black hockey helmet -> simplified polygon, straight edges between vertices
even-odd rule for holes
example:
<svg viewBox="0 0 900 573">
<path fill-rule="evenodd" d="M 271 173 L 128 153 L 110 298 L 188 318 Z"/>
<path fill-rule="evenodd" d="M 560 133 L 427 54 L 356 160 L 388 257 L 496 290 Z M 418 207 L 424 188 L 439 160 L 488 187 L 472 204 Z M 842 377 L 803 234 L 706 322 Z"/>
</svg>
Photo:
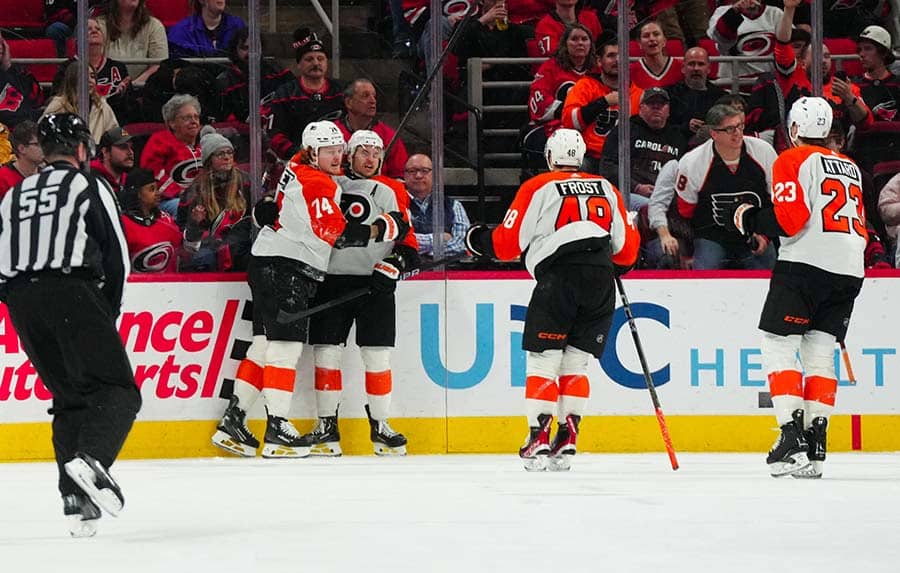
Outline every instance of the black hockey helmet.
<svg viewBox="0 0 900 573">
<path fill-rule="evenodd" d="M 57 153 L 74 155 L 80 143 L 85 143 L 88 148 L 90 157 L 94 155 L 94 143 L 87 123 L 77 114 L 69 113 L 60 113 L 45 116 L 38 121 L 38 138 L 45 154 Z"/>
</svg>

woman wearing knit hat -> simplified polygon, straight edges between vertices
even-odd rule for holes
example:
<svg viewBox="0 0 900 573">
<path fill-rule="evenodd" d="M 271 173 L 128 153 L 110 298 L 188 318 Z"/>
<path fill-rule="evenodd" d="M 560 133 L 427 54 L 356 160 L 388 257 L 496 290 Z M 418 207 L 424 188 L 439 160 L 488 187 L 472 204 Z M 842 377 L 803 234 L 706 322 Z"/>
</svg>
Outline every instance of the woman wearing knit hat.
<svg viewBox="0 0 900 573">
<path fill-rule="evenodd" d="M 214 271 L 245 270 L 252 242 L 252 224 L 249 217 L 251 204 L 249 177 L 235 166 L 234 147 L 228 139 L 214 131 L 203 136 L 200 141 L 202 167 L 198 174 L 181 196 L 176 217 L 177 225 L 184 230 L 185 247 L 195 253 L 184 270 L 193 271 Z"/>
</svg>

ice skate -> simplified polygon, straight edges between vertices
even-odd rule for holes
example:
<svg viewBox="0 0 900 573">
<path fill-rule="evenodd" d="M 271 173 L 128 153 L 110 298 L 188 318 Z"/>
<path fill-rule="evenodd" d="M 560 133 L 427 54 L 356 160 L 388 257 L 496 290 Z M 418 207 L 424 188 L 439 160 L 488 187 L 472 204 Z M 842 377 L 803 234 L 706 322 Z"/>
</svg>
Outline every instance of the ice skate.
<svg viewBox="0 0 900 573">
<path fill-rule="evenodd" d="M 303 444 L 300 434 L 291 421 L 286 418 L 267 415 L 267 428 L 264 439 L 264 445 L 261 457 L 268 458 L 304 458 L 310 456 L 310 449 Z"/>
<path fill-rule="evenodd" d="M 774 477 L 780 477 L 792 474 L 808 467 L 810 463 L 807 453 L 808 447 L 802 430 L 804 413 L 802 409 L 796 409 L 792 415 L 792 420 L 781 426 L 781 434 L 768 455 L 766 460 L 769 467 L 770 474 Z"/>
<path fill-rule="evenodd" d="M 822 477 L 824 463 L 826 456 L 827 427 L 828 421 L 825 417 L 817 417 L 812 420 L 810 428 L 804 432 L 805 438 L 808 444 L 807 456 L 810 461 L 810 465 L 806 468 L 791 474 L 793 477 L 801 479 L 818 479 Z"/>
<path fill-rule="evenodd" d="M 100 462 L 88 454 L 80 452 L 75 454 L 75 457 L 64 465 L 66 472 L 93 502 L 109 514 L 115 517 L 120 513 L 124 506 L 124 498 L 119 486 Z"/>
<path fill-rule="evenodd" d="M 323 417 L 318 418 L 317 424 L 313 431 L 304 435 L 300 439 L 302 444 L 310 450 L 310 454 L 314 456 L 333 457 L 338 457 L 342 455 L 342 451 L 340 445 L 340 436 L 337 421 L 337 415 L 333 416 Z"/>
<path fill-rule="evenodd" d="M 367 404 L 365 407 L 370 426 L 370 438 L 373 444 L 375 454 L 381 456 L 401 456 L 406 455 L 406 451 L 407 440 L 404 435 L 394 430 L 389 424 L 387 420 L 374 420 L 371 416 L 369 408 Z"/>
<path fill-rule="evenodd" d="M 238 407 L 238 400 L 237 396 L 232 396 L 223 416 L 212 439 L 213 444 L 231 453 L 241 456 L 254 457 L 259 446 L 259 442 L 246 426 L 246 412 Z"/>
<path fill-rule="evenodd" d="M 68 521 L 69 534 L 74 538 L 93 537 L 96 533 L 98 521 L 101 516 L 100 508 L 96 505 L 85 494 L 70 494 L 63 496 L 64 515 Z"/>
<path fill-rule="evenodd" d="M 576 442 L 580 420 L 580 415 L 571 414 L 566 417 L 565 422 L 559 424 L 557 433 L 553 440 L 547 460 L 547 469 L 551 471 L 568 471 L 571 466 L 571 461 L 576 452 Z"/>
<path fill-rule="evenodd" d="M 529 435 L 525 444 L 519 449 L 519 456 L 523 459 L 525 471 L 544 471 L 547 467 L 547 460 L 550 452 L 549 435 L 553 416 L 549 414 L 540 414 L 538 417 L 538 426 L 530 427 Z"/>
</svg>

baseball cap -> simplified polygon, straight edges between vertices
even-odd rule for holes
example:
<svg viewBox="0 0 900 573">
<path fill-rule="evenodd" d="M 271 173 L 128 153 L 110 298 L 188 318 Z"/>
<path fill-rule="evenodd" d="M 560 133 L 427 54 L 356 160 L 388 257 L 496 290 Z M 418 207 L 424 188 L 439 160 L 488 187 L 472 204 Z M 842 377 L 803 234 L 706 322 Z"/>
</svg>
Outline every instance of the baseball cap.
<svg viewBox="0 0 900 573">
<path fill-rule="evenodd" d="M 293 40 L 292 47 L 296 53 L 296 61 L 300 61 L 306 53 L 318 51 L 319 52 L 327 53 L 326 47 L 323 41 L 319 39 L 317 34 L 308 28 L 298 28 L 293 33 Z"/>
<path fill-rule="evenodd" d="M 889 50 L 891 49 L 892 40 L 889 32 L 883 27 L 875 25 L 870 25 L 863 30 L 858 37 L 858 41 L 863 40 L 868 40 Z"/>
<path fill-rule="evenodd" d="M 132 139 L 132 136 L 124 129 L 120 127 L 116 127 L 106 131 L 102 136 L 100 140 L 100 147 L 109 147 L 126 143 Z"/>
<path fill-rule="evenodd" d="M 667 102 L 671 101 L 668 93 L 665 89 L 657 87 L 652 87 L 645 90 L 642 94 L 640 99 L 640 103 L 645 103 L 652 98 L 656 97 L 663 98 Z"/>
</svg>

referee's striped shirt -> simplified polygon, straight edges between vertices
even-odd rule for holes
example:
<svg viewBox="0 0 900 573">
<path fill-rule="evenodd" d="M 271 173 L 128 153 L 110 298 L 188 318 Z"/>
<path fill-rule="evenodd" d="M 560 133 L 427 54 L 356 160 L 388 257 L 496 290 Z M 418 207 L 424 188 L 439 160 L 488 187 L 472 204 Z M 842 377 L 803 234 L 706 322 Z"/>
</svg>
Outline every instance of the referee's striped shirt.
<svg viewBox="0 0 900 573">
<path fill-rule="evenodd" d="M 0 281 L 6 282 L 21 274 L 49 270 L 89 269 L 103 282 L 103 293 L 117 311 L 120 305 L 125 283 L 130 270 L 127 245 L 121 226 L 118 204 L 111 189 L 96 177 L 84 174 L 68 162 L 59 161 L 28 177 L 9 191 L 0 201 Z"/>
</svg>

